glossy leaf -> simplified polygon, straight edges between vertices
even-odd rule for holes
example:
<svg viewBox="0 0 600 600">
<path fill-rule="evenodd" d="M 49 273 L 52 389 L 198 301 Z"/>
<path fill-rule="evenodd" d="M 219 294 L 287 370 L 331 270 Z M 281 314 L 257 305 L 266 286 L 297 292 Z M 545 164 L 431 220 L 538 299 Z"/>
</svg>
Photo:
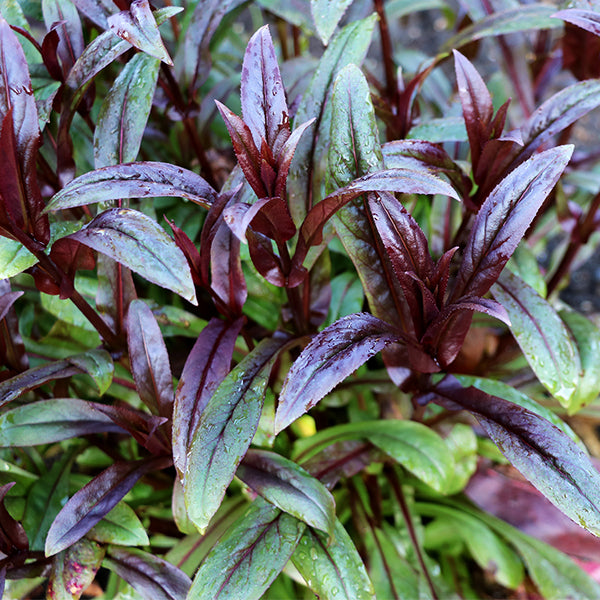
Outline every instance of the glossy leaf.
<svg viewBox="0 0 600 600">
<path fill-rule="evenodd" d="M 236 475 L 252 489 L 276 507 L 315 528 L 332 535 L 335 521 L 335 503 L 333 497 L 324 485 L 292 461 L 272 452 L 256 450 L 250 450 L 238 468 Z"/>
<path fill-rule="evenodd" d="M 465 388 L 454 378 L 448 376 L 436 385 L 430 393 L 420 397 L 421 402 L 434 401 L 454 410 L 461 408 L 474 413 L 486 432 L 515 467 L 541 492 L 567 516 L 595 535 L 600 536 L 600 475 L 582 449 L 567 436 L 549 422 L 528 410 L 495 396 L 491 396 L 473 387 Z"/>
<path fill-rule="evenodd" d="M 199 335 L 185 363 L 176 391 L 173 412 L 172 442 L 174 463 L 182 477 L 185 472 L 187 454 L 192 438 L 202 414 L 212 395 L 229 372 L 236 340 L 242 325 L 242 319 L 229 323 L 213 318 Z"/>
<path fill-rule="evenodd" d="M 317 32 L 324 45 L 327 45 L 338 24 L 345 12 L 352 2 L 352 0 L 336 0 L 332 2 L 328 0 L 311 0 L 311 14 L 316 27 Z"/>
<path fill-rule="evenodd" d="M 81 372 L 88 374 L 94 382 L 101 396 L 107 391 L 112 382 L 114 370 L 114 366 L 112 358 L 106 350 L 100 349 L 94 349 L 81 354 L 72 356 L 67 359 L 69 363 L 79 368 Z"/>
<path fill-rule="evenodd" d="M 200 566 L 196 574 L 188 597 L 197 600 L 222 600 L 226 598 L 243 597 L 247 600 L 259 600 L 270 584 L 281 571 L 294 551 L 306 527 L 302 522 L 260 499 L 256 499 L 247 511 L 219 540 Z"/>
<path fill-rule="evenodd" d="M 72 600 L 80 598 L 83 593 L 92 583 L 105 555 L 105 548 L 93 541 L 84 538 L 54 557 L 53 565 L 48 584 L 47 597 L 53 600 Z"/>
<path fill-rule="evenodd" d="M 112 547 L 103 562 L 105 566 L 127 582 L 143 597 L 158 600 L 185 600 L 191 584 L 190 578 L 179 569 L 163 559 L 141 550 Z"/>
<path fill-rule="evenodd" d="M 7 279 L 20 273 L 29 268 L 37 263 L 37 258 L 26 249 L 20 242 L 4 237 L 0 237 L 0 279 Z"/>
<path fill-rule="evenodd" d="M 63 74 L 67 74 L 82 53 L 85 47 L 81 22 L 76 8 L 70 0 L 42 0 L 42 8 L 46 27 L 49 31 L 54 23 L 59 23 L 56 29 L 60 41 L 57 49 L 57 53 L 62 65 Z"/>
<path fill-rule="evenodd" d="M 139 162 L 120 165 L 109 166 L 82 175 L 74 180 L 53 196 L 46 208 L 47 211 L 63 209 L 124 198 L 138 198 L 170 196 L 185 198 L 207 208 L 216 197 L 216 192 L 204 179 L 191 171 L 165 163 L 151 162 Z"/>
<path fill-rule="evenodd" d="M 158 324 L 151 310 L 146 303 L 140 300 L 135 300 L 130 304 L 127 316 L 127 335 L 131 370 L 140 398 L 154 413 L 170 418 L 172 412 L 173 396 L 173 381 L 166 347 Z"/>
<path fill-rule="evenodd" d="M 22 447 L 50 443 L 93 433 L 108 432 L 124 433 L 123 429 L 114 424 L 112 420 L 96 407 L 95 403 L 85 401 L 73 398 L 55 398 L 22 405 L 7 411 L 0 415 L 0 447 L 8 447 L 13 446 Z"/>
<path fill-rule="evenodd" d="M 47 556 L 55 554 L 68 547 L 80 539 L 95 525 L 108 514 L 133 486 L 139 478 L 149 471 L 169 465 L 165 458 L 156 458 L 129 462 L 115 462 L 72 496 L 57 516 L 51 526 L 46 539 L 45 550 Z"/>
<path fill-rule="evenodd" d="M 183 254 L 176 244 L 154 220 L 142 213 L 131 209 L 108 209 L 99 215 L 79 231 L 69 237 L 111 258 L 154 283 L 177 293 L 192 303 L 196 303 L 195 291 L 189 267 Z"/>
<path fill-rule="evenodd" d="M 188 448 L 186 470 L 184 476 L 184 496 L 189 517 L 201 531 L 206 528 L 221 502 L 226 490 L 232 479 L 255 434 L 261 413 L 270 370 L 279 352 L 288 341 L 287 336 L 279 335 L 271 339 L 265 339 L 233 369 L 214 392 L 203 411 Z"/>
<path fill-rule="evenodd" d="M 140 53 L 134 56 L 122 70 L 109 92 L 104 99 L 100 110 L 94 135 L 94 155 L 96 168 L 131 162 L 136 160 L 152 104 L 159 68 L 159 61 L 149 55 Z"/>
<path fill-rule="evenodd" d="M 579 353 L 565 325 L 553 307 L 528 285 L 515 275 L 507 272 L 502 275 L 493 289 L 494 297 L 506 308 L 511 320 L 511 331 L 533 371 L 545 388 L 567 408 L 571 407 L 570 400 L 576 390 L 581 369 Z"/>
<path fill-rule="evenodd" d="M 107 17 L 108 26 L 113 33 L 147 54 L 164 62 L 173 67 L 173 63 L 162 41 L 158 27 L 149 4 L 148 0 L 132 0 L 129 9 Z"/>
<path fill-rule="evenodd" d="M 87 533 L 86 537 L 100 543 L 111 544 L 116 544 L 122 546 L 145 546 L 149 544 L 148 536 L 143 525 L 133 509 L 123 502 L 119 502 L 112 510 Z"/>
<path fill-rule="evenodd" d="M 448 495 L 450 495 L 461 492 L 467 485 L 477 468 L 478 459 L 477 446 L 477 437 L 471 426 L 460 423 L 456 423 L 444 438 L 446 444 L 452 453 L 454 461 L 453 475 L 445 490 Z"/>
<path fill-rule="evenodd" d="M 390 325 L 366 313 L 359 313 L 341 319 L 314 337 L 310 344 L 304 349 L 288 373 L 281 392 L 275 419 L 275 432 L 280 432 L 315 405 L 337 385 L 388 344 L 402 340 L 399 334 Z"/>
<path fill-rule="evenodd" d="M 478 212 L 465 249 L 457 280 L 451 299 L 455 301 L 462 295 L 482 296 L 486 293 L 497 278 L 520 241 L 540 207 L 556 183 L 569 160 L 573 150 L 573 146 L 560 146 L 536 155 L 509 173 L 488 196 Z"/>
</svg>

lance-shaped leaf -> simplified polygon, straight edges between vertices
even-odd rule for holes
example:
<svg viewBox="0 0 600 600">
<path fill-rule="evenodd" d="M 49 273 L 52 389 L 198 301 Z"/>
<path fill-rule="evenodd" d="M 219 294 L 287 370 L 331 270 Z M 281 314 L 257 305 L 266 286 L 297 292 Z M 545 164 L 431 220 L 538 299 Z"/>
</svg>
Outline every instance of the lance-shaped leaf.
<svg viewBox="0 0 600 600">
<path fill-rule="evenodd" d="M 326 47 L 339 22 L 352 2 L 352 0 L 334 0 L 333 2 L 329 0 L 311 0 L 311 14 L 317 30 L 318 36 Z"/>
<path fill-rule="evenodd" d="M 70 235 L 67 239 L 73 239 L 113 259 L 152 282 L 177 293 L 192 303 L 196 303 L 195 291 L 189 267 L 184 255 L 176 244 L 156 222 L 141 212 L 125 208 L 115 209 L 105 211 L 76 233 Z"/>
<path fill-rule="evenodd" d="M 130 304 L 127 316 L 127 335 L 131 370 L 140 398 L 152 411 L 165 417 L 170 418 L 172 412 L 173 394 L 173 381 L 166 347 L 158 324 L 151 310 L 146 303 L 140 300 L 135 300 Z"/>
<path fill-rule="evenodd" d="M 560 430 L 541 417 L 522 407 L 472 387 L 465 388 L 453 377 L 447 376 L 428 393 L 419 398 L 421 402 L 434 401 L 452 410 L 460 408 L 474 413 L 488 434 L 514 466 L 541 492 L 564 513 L 577 523 L 595 535 L 600 536 L 600 475 L 582 449 Z"/>
<path fill-rule="evenodd" d="M 128 506 L 125 502 L 119 502 L 111 511 L 88 532 L 86 537 L 98 542 L 108 544 L 117 544 L 121 546 L 145 546 L 149 544 L 149 540 L 144 526 L 133 509 Z"/>
<path fill-rule="evenodd" d="M 105 566 L 127 582 L 143 597 L 159 600 L 185 600 L 191 585 L 191 580 L 185 573 L 167 561 L 152 554 L 135 549 L 126 549 L 112 546 L 103 562 Z"/>
<path fill-rule="evenodd" d="M 85 535 L 93 526 L 106 516 L 134 485 L 141 476 L 150 471 L 168 466 L 169 460 L 162 457 L 129 462 L 116 462 L 97 476 L 72 496 L 57 516 L 51 526 L 46 539 L 45 550 L 47 556 L 53 555 L 70 546 Z"/>
<path fill-rule="evenodd" d="M 124 433 L 123 429 L 115 424 L 112 419 L 99 409 L 95 403 L 73 398 L 53 398 L 19 406 L 9 410 L 0 415 L 0 447 L 8 447 L 13 446 L 22 447 L 50 443 L 93 433 L 107 432 Z"/>
<path fill-rule="evenodd" d="M 62 71 L 66 76 L 83 51 L 85 47 L 81 22 L 79 15 L 75 6 L 70 0 L 42 0 L 42 7 L 44 22 L 49 31 L 54 23 L 58 25 L 55 29 L 60 40 L 57 49 L 57 53 L 62 65 Z"/>
<path fill-rule="evenodd" d="M 74 3 L 79 11 L 89 19 L 101 29 L 107 29 L 108 27 L 107 17 L 117 12 L 118 9 L 112 0 L 74 0 Z"/>
<path fill-rule="evenodd" d="M 596 35 L 600 36 L 600 13 L 588 10 L 575 8 L 567 8 L 567 9 L 559 11 L 553 14 L 552 17 L 561 19 L 567 22 L 577 26 Z"/>
<path fill-rule="evenodd" d="M 238 469 L 236 475 L 250 487 L 273 505 L 313 527 L 332 535 L 335 521 L 335 502 L 331 494 L 324 485 L 292 461 L 272 452 L 256 450 L 249 450 Z"/>
<path fill-rule="evenodd" d="M 283 85 L 272 40 L 267 26 L 263 26 L 249 40 L 245 53 L 242 68 L 241 91 L 241 103 L 244 120 L 251 132 L 256 147 L 260 148 L 262 144 L 262 139 L 266 140 L 268 146 L 272 149 L 283 128 L 289 137 L 288 109 Z"/>
<path fill-rule="evenodd" d="M 141 53 L 134 56 L 122 70 L 102 103 L 94 133 L 94 155 L 96 168 L 134 161 L 137 157 L 152 104 L 160 64 L 158 60 L 146 54 Z"/>
<path fill-rule="evenodd" d="M 573 146 L 560 146 L 535 155 L 512 171 L 494 188 L 481 207 L 474 222 L 466 247 L 451 300 L 455 301 L 462 295 L 483 296 L 495 281 L 519 243 L 540 207 L 556 183 L 569 160 L 573 150 Z"/>
<path fill-rule="evenodd" d="M 91 540 L 81 538 L 77 543 L 58 554 L 54 558 L 52 569 L 49 579 L 47 591 L 47 597 L 56 600 L 71 600 L 80 598 L 82 594 L 92 583 L 105 555 L 105 548 Z"/>
<path fill-rule="evenodd" d="M 230 323 L 213 318 L 200 334 L 187 358 L 175 395 L 173 414 L 172 439 L 174 464 L 182 477 L 185 472 L 187 452 L 191 444 L 193 433 L 210 398 L 229 372 L 236 339 L 243 323 L 242 318 Z"/>
<path fill-rule="evenodd" d="M 288 341 L 288 336 L 278 335 L 273 338 L 264 340 L 234 368 L 219 386 L 206 405 L 188 448 L 186 470 L 184 476 L 184 495 L 188 516 L 201 531 L 206 528 L 219 506 L 227 488 L 232 480 L 239 464 L 246 453 L 258 426 L 271 367 L 281 350 Z"/>
<path fill-rule="evenodd" d="M 86 205 L 97 202 L 129 198 L 159 197 L 166 196 L 185 198 L 202 206 L 208 208 L 217 195 L 214 189 L 201 177 L 193 172 L 167 163 L 151 162 L 139 162 L 105 167 L 85 174 L 75 179 L 53 196 L 45 210 L 56 210 Z"/>
<path fill-rule="evenodd" d="M 392 326 L 366 313 L 360 313 L 342 318 L 315 336 L 293 364 L 284 382 L 275 419 L 275 432 L 279 433 L 315 405 L 338 384 L 388 344 L 401 341 L 401 333 L 395 331 Z"/>
<path fill-rule="evenodd" d="M 375 598 L 375 593 L 365 567 L 352 540 L 341 523 L 336 519 L 332 540 L 328 541 L 324 535 L 309 528 L 306 529 L 292 557 L 292 561 L 313 593 L 320 598 L 336 598 L 340 600 L 371 600 Z"/>
<path fill-rule="evenodd" d="M 196 574 L 188 597 L 197 600 L 220 600 L 243 597 L 247 600 L 259 600 L 272 582 L 282 570 L 294 551 L 306 527 L 304 523 L 285 513 L 261 499 L 256 499 L 245 514 L 222 536 L 203 562 Z"/>
<path fill-rule="evenodd" d="M 113 33 L 145 53 L 162 61 L 173 67 L 173 63 L 162 41 L 158 27 L 149 4 L 148 0 L 132 0 L 129 9 L 107 17 L 108 26 Z"/>
<path fill-rule="evenodd" d="M 27 550 L 29 546 L 27 535 L 22 525 L 10 515 L 5 506 L 5 498 L 10 489 L 15 485 L 15 482 L 10 482 L 0 487 L 0 551 L 4 554 L 10 556 L 15 550 L 20 551 Z"/>
<path fill-rule="evenodd" d="M 565 408 L 570 408 L 570 400 L 579 382 L 581 367 L 579 353 L 565 325 L 553 307 L 532 288 L 517 276 L 509 272 L 504 272 L 492 290 L 493 295 L 506 309 L 512 322 L 510 329 L 532 369 L 540 381 L 552 395 L 558 399 Z"/>
</svg>

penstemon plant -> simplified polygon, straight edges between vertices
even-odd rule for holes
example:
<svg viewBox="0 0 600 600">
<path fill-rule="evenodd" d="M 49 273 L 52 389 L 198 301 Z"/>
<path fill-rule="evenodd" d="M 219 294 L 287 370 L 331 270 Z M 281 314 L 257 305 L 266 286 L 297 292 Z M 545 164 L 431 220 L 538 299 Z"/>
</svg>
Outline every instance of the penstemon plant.
<svg viewBox="0 0 600 600">
<path fill-rule="evenodd" d="M 600 387 L 600 328 L 560 300 L 559 293 L 597 244 L 600 152 L 585 134 L 600 102 L 597 56 L 600 49 L 600 11 L 582 2 L 561 9 L 545 4 L 462 0 L 457 7 L 438 0 L 413 4 L 397 0 L 197 1 L 149 4 L 148 0 L 0 0 L 0 538 L 0 596 L 8 598 L 287 599 L 600 598 L 600 584 L 585 572 L 597 564 L 600 532 L 600 476 L 593 462 L 594 440 L 580 433 L 595 418 Z M 434 15 L 437 32 L 426 52 L 410 46 L 406 32 L 417 25 L 428 40 Z M 551 535 L 534 517 L 559 521 L 562 536 Z M 567 534 L 590 552 L 586 555 L 563 542 Z"/>
</svg>

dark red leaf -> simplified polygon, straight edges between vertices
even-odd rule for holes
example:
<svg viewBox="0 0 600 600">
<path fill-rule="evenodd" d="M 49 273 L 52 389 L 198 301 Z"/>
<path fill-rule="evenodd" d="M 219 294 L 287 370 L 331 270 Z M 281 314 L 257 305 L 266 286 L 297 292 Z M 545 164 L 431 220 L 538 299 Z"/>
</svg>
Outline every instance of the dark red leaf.
<svg viewBox="0 0 600 600">
<path fill-rule="evenodd" d="M 131 371 L 141 400 L 155 413 L 167 418 L 171 418 L 174 393 L 172 376 L 166 347 L 158 324 L 151 310 L 146 303 L 141 300 L 133 300 L 130 305 L 127 315 L 127 334 Z"/>
<path fill-rule="evenodd" d="M 254 265 L 259 273 L 270 283 L 279 287 L 283 287 L 289 284 L 286 276 L 283 271 L 280 259 L 275 254 L 272 248 L 271 240 L 262 235 L 249 230 L 247 236 L 249 246 L 250 256 Z M 301 283 L 302 279 L 296 283 Z"/>
<path fill-rule="evenodd" d="M 230 370 L 235 342 L 243 323 L 242 318 L 230 323 L 214 318 L 208 324 L 200 334 L 187 359 L 176 391 L 173 415 L 173 452 L 174 464 L 181 474 L 185 473 L 186 455 L 191 439 L 203 411 L 211 396 Z"/>
<path fill-rule="evenodd" d="M 261 139 L 265 140 L 269 148 L 273 148 L 281 129 L 289 129 L 288 109 L 283 85 L 271 37 L 267 26 L 263 26 L 255 33 L 248 43 L 243 62 L 241 85 L 241 101 L 244 120 L 251 132 L 256 148 L 261 148 Z"/>
<path fill-rule="evenodd" d="M 57 24 L 51 28 L 45 36 L 42 42 L 42 59 L 51 77 L 57 81 L 63 81 L 63 74 L 58 60 L 57 49 L 59 41 L 58 29 L 59 25 Z"/>
<path fill-rule="evenodd" d="M 202 283 L 201 274 L 201 261 L 200 254 L 196 246 L 185 232 L 171 221 L 165 216 L 165 219 L 173 231 L 175 241 L 178 246 L 186 257 L 192 276 L 195 285 L 201 285 Z"/>
<path fill-rule="evenodd" d="M 279 242 L 285 242 L 292 238 L 296 232 L 296 227 L 290 215 L 286 202 L 279 197 L 261 199 L 251 205 L 243 203 L 236 203 L 226 208 L 224 212 L 225 220 L 233 232 L 242 242 L 246 242 L 245 233 L 250 224 L 255 231 Z"/>
<path fill-rule="evenodd" d="M 46 541 L 45 550 L 47 556 L 55 554 L 68 547 L 80 539 L 116 505 L 134 485 L 141 476 L 153 470 L 164 468 L 170 464 L 170 460 L 164 457 L 128 462 L 116 462 L 101 473 L 73 495 L 59 513 L 50 528 Z"/>
<path fill-rule="evenodd" d="M 4 504 L 4 500 L 7 493 L 16 483 L 12 482 L 0 487 L 0 551 L 6 555 L 10 556 L 16 551 L 22 551 L 29 549 L 29 543 L 23 526 L 9 514 Z"/>
<path fill-rule="evenodd" d="M 0 363 L 17 372 L 25 371 L 29 367 L 27 355 L 19 329 L 19 322 L 13 304 L 16 299 L 12 294 L 10 284 L 8 280 L 0 280 Z M 6 371 L 2 374 L 6 377 L 12 373 Z"/>
<path fill-rule="evenodd" d="M 105 565 L 132 586 L 142 597 L 157 600 L 185 600 L 192 581 L 184 572 L 165 560 L 137 549 L 129 549 L 112 546 L 104 561 Z"/>
<path fill-rule="evenodd" d="M 66 77 L 77 60 L 82 53 L 85 47 L 80 19 L 76 8 L 72 2 L 63 0 L 53 0 L 42 3 L 45 24 L 48 30 L 52 29 L 57 31 L 59 38 L 58 53 L 62 66 L 62 73 Z"/>
<path fill-rule="evenodd" d="M 107 17 L 117 12 L 117 8 L 112 0 L 73 0 L 73 2 L 79 11 L 89 19 L 101 29 L 107 29 L 108 27 Z"/>
<path fill-rule="evenodd" d="M 569 8 L 559 11 L 551 16 L 557 18 L 558 18 L 573 24 L 600 37 L 600 12 L 574 8 Z"/>
<path fill-rule="evenodd" d="M 276 196 L 285 197 L 285 192 L 287 179 L 290 169 L 292 160 L 297 146 L 302 135 L 306 130 L 316 120 L 313 118 L 308 121 L 298 126 L 287 139 L 279 151 L 276 144 L 273 152 L 277 165 L 277 176 L 274 193 Z"/>
<path fill-rule="evenodd" d="M 536 155 L 509 173 L 488 196 L 478 213 L 472 228 L 451 298 L 452 303 L 462 296 L 483 296 L 490 288 L 497 278 L 519 243 L 540 207 L 558 180 L 570 158 L 573 150 L 572 146 L 560 146 Z"/>
</svg>

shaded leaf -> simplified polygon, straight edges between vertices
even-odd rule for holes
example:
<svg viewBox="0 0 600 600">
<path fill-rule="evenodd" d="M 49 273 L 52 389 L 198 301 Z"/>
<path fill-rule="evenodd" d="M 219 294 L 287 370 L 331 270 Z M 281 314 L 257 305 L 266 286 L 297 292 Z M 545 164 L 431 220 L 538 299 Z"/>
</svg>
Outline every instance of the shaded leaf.
<svg viewBox="0 0 600 600">
<path fill-rule="evenodd" d="M 57 53 L 62 65 L 63 74 L 68 74 L 70 70 L 83 51 L 85 47 L 81 22 L 75 5 L 69 0 L 42 0 L 42 6 L 44 21 L 48 30 L 56 23 L 57 25 L 56 30 L 60 41 L 57 48 Z"/>
<path fill-rule="evenodd" d="M 5 499 L 8 492 L 15 484 L 13 481 L 0 487 L 0 551 L 9 557 L 15 551 L 20 551 L 27 550 L 29 546 L 27 535 L 22 525 L 10 515 L 5 506 Z"/>
<path fill-rule="evenodd" d="M 125 502 L 120 502 L 87 533 L 86 537 L 98 542 L 108 544 L 117 544 L 123 546 L 144 546 L 149 544 L 148 536 L 145 528 L 133 509 L 128 506 Z"/>
<path fill-rule="evenodd" d="M 174 463 L 182 477 L 185 472 L 187 452 L 192 440 L 193 433 L 210 398 L 229 372 L 236 340 L 243 323 L 242 318 L 230 323 L 213 318 L 201 332 L 186 360 L 176 391 L 173 412 L 172 441 Z"/>
<path fill-rule="evenodd" d="M 151 310 L 146 303 L 141 300 L 133 300 L 130 305 L 127 315 L 127 336 L 131 371 L 141 400 L 156 414 L 169 418 L 171 417 L 173 400 L 173 381 L 166 347 L 158 324 Z"/>
<path fill-rule="evenodd" d="M 510 330 L 535 374 L 544 387 L 567 408 L 571 407 L 570 400 L 574 393 L 579 382 L 581 367 L 579 353 L 565 325 L 553 307 L 532 288 L 515 275 L 507 272 L 502 274 L 492 291 L 495 298 L 506 308 L 511 320 Z"/>
<path fill-rule="evenodd" d="M 125 208 L 115 209 L 104 211 L 80 230 L 68 237 L 108 256 L 154 283 L 177 293 L 192 303 L 197 302 L 190 270 L 184 255 L 175 243 L 155 221 L 141 212 Z"/>
<path fill-rule="evenodd" d="M 125 66 L 104 99 L 99 113 L 94 134 L 94 155 L 96 168 L 134 161 L 137 157 L 152 104 L 159 68 L 159 61 L 146 54 L 137 54 Z"/>
<path fill-rule="evenodd" d="M 105 566 L 125 580 L 141 595 L 145 598 L 150 598 L 157 600 L 185 600 L 191 584 L 190 578 L 178 568 L 161 558 L 140 550 L 111 547 L 103 562 Z"/>
<path fill-rule="evenodd" d="M 188 596 L 197 600 L 221 600 L 225 598 L 243 597 L 247 600 L 259 600 L 272 582 L 282 570 L 294 551 L 306 526 L 300 521 L 262 500 L 257 498 L 246 512 L 219 540 L 198 569 Z"/>
<path fill-rule="evenodd" d="M 338 384 L 388 344 L 401 341 L 401 334 L 397 332 L 388 324 L 366 313 L 358 313 L 341 319 L 323 331 L 317 334 L 296 360 L 287 375 L 282 388 L 275 420 L 275 432 L 280 432 L 315 405 Z"/>
<path fill-rule="evenodd" d="M 568 9 L 561 10 L 553 14 L 552 17 L 560 19 L 577 26 L 596 35 L 600 36 L 600 14 L 593 11 L 575 8 L 566 8 Z"/>
<path fill-rule="evenodd" d="M 168 460 L 163 457 L 127 462 L 116 462 L 106 469 L 73 495 L 57 516 L 51 526 L 46 539 L 45 550 L 47 556 L 53 555 L 70 546 L 85 535 L 89 530 L 108 514 L 133 486 L 141 476 L 150 471 L 168 466 Z"/>
<path fill-rule="evenodd" d="M 47 211 L 69 208 L 124 198 L 137 198 L 171 196 L 185 198 L 202 206 L 208 208 L 216 196 L 216 192 L 203 178 L 191 171 L 167 163 L 151 162 L 139 162 L 108 166 L 82 175 L 71 182 L 52 197 L 46 208 Z"/>
<path fill-rule="evenodd" d="M 229 374 L 214 392 L 203 411 L 188 448 L 186 470 L 184 476 L 184 496 L 189 517 L 201 531 L 206 528 L 221 502 L 226 490 L 232 479 L 255 434 L 261 414 L 264 397 L 271 368 L 280 351 L 288 341 L 287 335 L 278 335 L 273 338 L 261 341 Z"/>
<path fill-rule="evenodd" d="M 284 511 L 311 526 L 332 535 L 335 521 L 335 502 L 329 491 L 316 479 L 292 461 L 272 452 L 257 450 L 249 450 L 235 474 L 245 483 L 269 502 Z"/>
<path fill-rule="evenodd" d="M 340 522 L 336 519 L 332 542 L 328 541 L 325 536 L 307 527 L 292 557 L 293 563 L 303 577 L 311 591 L 320 598 L 337 598 L 341 600 L 363 600 L 375 598 L 374 590 L 363 563 L 352 540 Z"/>
<path fill-rule="evenodd" d="M 9 410 L 0 415 L 0 447 L 8 447 L 13 446 L 22 447 L 50 443 L 93 433 L 107 432 L 124 433 L 123 429 L 117 425 L 94 403 L 73 398 L 53 398 L 19 406 Z"/>
<path fill-rule="evenodd" d="M 162 61 L 173 67 L 173 63 L 162 41 L 155 18 L 152 13 L 148 0 L 132 0 L 129 9 L 107 17 L 108 26 L 113 33 L 145 53 Z M 171 16 L 176 13 L 171 12 Z"/>
<path fill-rule="evenodd" d="M 101 29 L 107 29 L 108 27 L 107 17 L 116 12 L 117 8 L 112 0 L 72 0 L 80 12 L 83 14 Z"/>
</svg>

